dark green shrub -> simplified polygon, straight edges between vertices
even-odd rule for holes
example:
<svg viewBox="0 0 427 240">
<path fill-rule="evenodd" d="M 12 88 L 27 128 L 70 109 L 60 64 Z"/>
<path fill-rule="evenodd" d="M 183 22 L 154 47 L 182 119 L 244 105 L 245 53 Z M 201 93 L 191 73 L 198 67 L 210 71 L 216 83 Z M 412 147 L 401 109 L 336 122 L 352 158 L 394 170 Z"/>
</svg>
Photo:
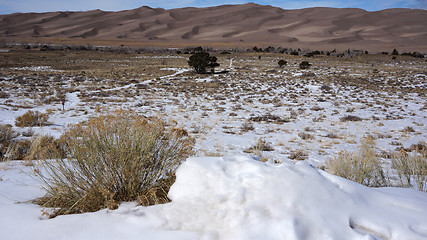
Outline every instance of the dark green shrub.
<svg viewBox="0 0 427 240">
<path fill-rule="evenodd" d="M 307 61 L 302 61 L 299 65 L 300 69 L 307 69 L 312 65 Z"/>
<path fill-rule="evenodd" d="M 287 65 L 287 61 L 286 61 L 282 59 L 278 61 L 278 63 L 279 67 L 283 67 L 283 66 Z"/>
<path fill-rule="evenodd" d="M 391 54 L 392 55 L 399 55 L 398 51 L 396 50 L 398 49 L 394 49 Z"/>
<path fill-rule="evenodd" d="M 214 72 L 214 68 L 218 66 L 217 59 L 215 56 L 210 56 L 210 54 L 206 52 L 198 52 L 193 54 L 189 57 L 188 66 L 193 67 L 196 72 L 201 74 L 202 73 L 206 73 L 206 68 L 210 68 L 212 73 Z"/>
</svg>

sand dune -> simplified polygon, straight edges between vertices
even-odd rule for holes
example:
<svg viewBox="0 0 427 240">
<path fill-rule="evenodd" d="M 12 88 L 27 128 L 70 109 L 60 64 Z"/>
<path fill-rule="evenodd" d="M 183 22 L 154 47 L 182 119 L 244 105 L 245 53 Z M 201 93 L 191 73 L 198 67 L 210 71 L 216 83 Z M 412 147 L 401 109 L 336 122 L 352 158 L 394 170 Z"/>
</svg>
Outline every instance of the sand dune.
<svg viewBox="0 0 427 240">
<path fill-rule="evenodd" d="M 397 9 L 391 9 L 373 12 L 357 9 L 313 8 L 294 10 L 285 10 L 280 8 L 249 3 L 241 5 L 227 5 L 205 8 L 185 8 L 168 10 L 157 8 L 143 7 L 131 10 L 115 12 L 108 12 L 97 10 L 82 12 L 17 13 L 6 15 L 0 15 L 0 38 L 75 38 L 99 40 L 119 39 L 146 42 L 183 43 L 258 43 L 276 45 L 291 44 L 297 46 L 324 46 L 328 47 L 343 46 L 353 47 L 362 46 L 366 48 L 393 47 L 420 49 L 427 49 L 427 10 Z"/>
</svg>

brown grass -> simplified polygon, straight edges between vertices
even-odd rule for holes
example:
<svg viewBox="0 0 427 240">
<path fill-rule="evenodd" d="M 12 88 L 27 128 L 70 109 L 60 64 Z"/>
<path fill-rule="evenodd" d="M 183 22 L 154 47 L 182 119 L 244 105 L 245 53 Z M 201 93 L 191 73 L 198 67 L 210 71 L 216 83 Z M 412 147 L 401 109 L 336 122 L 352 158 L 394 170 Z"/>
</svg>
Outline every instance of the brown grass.
<svg viewBox="0 0 427 240">
<path fill-rule="evenodd" d="M 418 153 L 416 152 L 408 153 L 404 150 L 392 156 L 392 168 L 396 170 L 398 174 L 402 187 L 414 187 L 421 191 L 427 191 L 427 150 L 423 149 Z"/>
<path fill-rule="evenodd" d="M 329 160 L 326 165 L 327 171 L 335 175 L 337 175 L 367 186 L 376 187 L 386 186 L 389 185 L 379 159 L 376 155 L 374 139 L 366 138 L 361 140 L 359 150 L 352 152 L 343 151 L 339 152 L 337 156 Z"/>
</svg>

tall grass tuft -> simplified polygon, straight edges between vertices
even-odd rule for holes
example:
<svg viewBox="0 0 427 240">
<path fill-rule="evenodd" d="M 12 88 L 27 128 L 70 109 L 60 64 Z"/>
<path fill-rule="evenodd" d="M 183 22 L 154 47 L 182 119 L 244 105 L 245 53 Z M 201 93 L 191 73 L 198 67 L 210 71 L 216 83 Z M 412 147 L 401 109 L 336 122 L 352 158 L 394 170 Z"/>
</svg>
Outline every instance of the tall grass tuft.
<svg viewBox="0 0 427 240">
<path fill-rule="evenodd" d="M 13 130 L 11 125 L 5 124 L 0 124 L 0 160 L 1 162 L 4 158 L 4 155 L 6 152 L 12 140 L 13 139 L 19 135 L 18 133 Z"/>
<path fill-rule="evenodd" d="M 116 209 L 121 201 L 133 201 L 137 200 L 142 204 L 146 205 L 169 202 L 166 195 L 171 185 L 174 181 L 174 173 L 178 165 L 191 154 L 194 141 L 184 130 L 170 126 L 158 119 L 148 119 L 131 112 L 121 111 L 114 114 L 94 118 L 88 121 L 86 125 L 80 124 L 72 125 L 62 136 L 65 151 L 69 158 L 52 161 L 44 161 L 44 168 L 36 171 L 43 183 L 48 194 L 35 201 L 42 206 L 59 208 L 54 215 L 96 211 L 103 208 Z"/>
<path fill-rule="evenodd" d="M 427 151 L 423 149 L 418 153 L 416 152 L 408 153 L 403 150 L 396 154 L 392 155 L 392 168 L 396 170 L 398 174 L 400 180 L 403 187 L 410 187 L 414 186 L 420 191 L 427 191 Z"/>
<path fill-rule="evenodd" d="M 368 137 L 363 139 L 362 139 L 358 150 L 354 152 L 340 151 L 337 156 L 329 160 L 326 165 L 327 171 L 331 173 L 370 187 L 380 187 L 388 185 L 388 181 L 382 168 L 380 159 L 376 155 L 374 139 Z"/>
<path fill-rule="evenodd" d="M 64 158 L 65 154 L 64 150 L 61 145 L 62 145 L 61 139 L 57 140 L 53 137 L 48 135 L 35 135 L 31 140 L 31 144 L 26 156 L 25 155 L 24 160 L 36 160 L 45 159 L 60 158 Z"/>
</svg>

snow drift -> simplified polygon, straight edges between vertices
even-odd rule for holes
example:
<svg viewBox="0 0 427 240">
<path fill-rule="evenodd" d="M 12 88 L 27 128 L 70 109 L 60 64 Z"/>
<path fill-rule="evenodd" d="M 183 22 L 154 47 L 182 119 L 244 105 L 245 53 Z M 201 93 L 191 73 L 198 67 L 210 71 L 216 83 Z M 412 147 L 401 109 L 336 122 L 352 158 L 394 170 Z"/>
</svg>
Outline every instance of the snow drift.
<svg viewBox="0 0 427 240">
<path fill-rule="evenodd" d="M 263 163 L 249 158 L 236 156 L 220 158 L 191 158 L 181 165 L 177 172 L 177 180 L 169 192 L 172 203 L 148 207 L 137 206 L 133 203 L 123 203 L 117 211 L 103 210 L 94 213 L 60 216 L 53 219 L 43 218 L 39 206 L 21 202 L 43 195 L 37 182 L 21 170 L 31 173 L 31 168 L 24 166 L 18 162 L 11 164 L 0 163 L 0 203 L 2 235 L 5 239 L 167 239 L 305 239 L 427 239 L 427 194 L 411 189 L 389 188 L 372 189 L 324 172 L 303 162 L 276 164 Z"/>
<path fill-rule="evenodd" d="M 200 232 L 215 239 L 378 239 L 416 239 L 427 238 L 427 194 L 408 189 L 388 188 L 372 189 L 324 172 L 302 162 L 277 165 L 269 165 L 243 157 L 230 157 L 228 158 L 190 158 L 178 169 L 176 182 L 172 187 L 169 195 L 173 202 L 162 209 L 162 214 L 167 217 L 169 227 L 177 229 Z"/>
</svg>

